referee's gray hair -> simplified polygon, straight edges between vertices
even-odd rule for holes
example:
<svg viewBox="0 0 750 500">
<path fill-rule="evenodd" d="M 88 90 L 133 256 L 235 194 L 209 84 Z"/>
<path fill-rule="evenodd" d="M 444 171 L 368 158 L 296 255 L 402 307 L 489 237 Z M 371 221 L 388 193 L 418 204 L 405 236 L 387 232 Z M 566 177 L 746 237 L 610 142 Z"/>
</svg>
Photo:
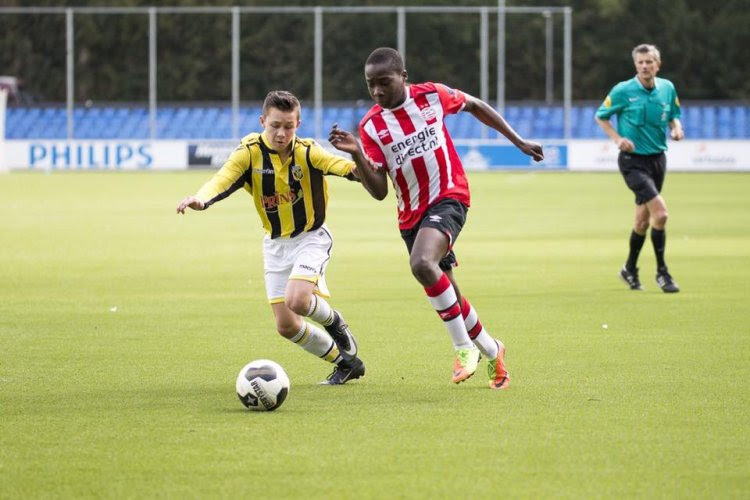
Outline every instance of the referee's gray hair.
<svg viewBox="0 0 750 500">
<path fill-rule="evenodd" d="M 650 53 L 654 55 L 655 60 L 659 63 L 661 63 L 660 52 L 658 48 L 654 45 L 650 44 L 640 44 L 633 49 L 632 53 L 633 61 L 635 62 L 637 54 L 646 54 Z"/>
</svg>

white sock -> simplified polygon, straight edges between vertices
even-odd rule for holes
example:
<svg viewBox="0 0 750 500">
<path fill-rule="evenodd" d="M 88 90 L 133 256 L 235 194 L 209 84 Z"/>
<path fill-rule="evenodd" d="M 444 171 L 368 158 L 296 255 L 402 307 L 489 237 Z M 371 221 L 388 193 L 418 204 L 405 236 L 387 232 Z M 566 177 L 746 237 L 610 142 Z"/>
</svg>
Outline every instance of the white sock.
<svg viewBox="0 0 750 500">
<path fill-rule="evenodd" d="M 326 300 L 314 294 L 311 296 L 310 307 L 306 316 L 324 326 L 328 326 L 333 323 L 335 316 L 333 310 Z"/>
<path fill-rule="evenodd" d="M 470 337 L 475 345 L 479 348 L 480 352 L 489 359 L 495 359 L 498 355 L 498 346 L 497 341 L 487 331 L 482 325 L 474 308 L 465 297 L 462 297 L 462 314 L 465 325 Z"/>
<path fill-rule="evenodd" d="M 429 301 L 443 321 L 448 331 L 455 349 L 469 348 L 474 347 L 469 336 L 461 314 L 461 309 L 457 301 L 457 296 L 453 287 L 446 275 L 443 273 L 437 283 L 429 287 L 425 288 Z"/>
<path fill-rule="evenodd" d="M 308 352 L 327 361 L 336 364 L 342 360 L 339 350 L 333 340 L 328 333 L 315 326 L 303 321 L 299 332 L 289 340 L 295 343 Z"/>
</svg>

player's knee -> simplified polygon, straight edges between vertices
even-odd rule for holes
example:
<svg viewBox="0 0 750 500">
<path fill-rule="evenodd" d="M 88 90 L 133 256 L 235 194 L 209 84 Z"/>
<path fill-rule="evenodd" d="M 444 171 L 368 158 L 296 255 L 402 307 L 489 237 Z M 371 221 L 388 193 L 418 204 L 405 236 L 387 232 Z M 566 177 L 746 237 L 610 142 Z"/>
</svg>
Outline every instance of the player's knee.
<svg viewBox="0 0 750 500">
<path fill-rule="evenodd" d="M 668 216 L 668 212 L 666 210 L 653 214 L 653 220 L 652 225 L 657 228 L 663 228 L 667 222 Z"/>
<path fill-rule="evenodd" d="M 646 220 L 637 220 L 635 223 L 635 229 L 636 233 L 641 234 L 645 234 L 649 226 L 649 222 L 648 219 L 644 219 Z"/>
<path fill-rule="evenodd" d="M 294 326 L 295 325 L 287 324 L 277 323 L 276 328 L 277 326 L 277 333 L 283 337 L 287 339 L 291 339 L 297 334 L 299 329 Z"/>
<path fill-rule="evenodd" d="M 306 294 L 290 294 L 285 297 L 285 302 L 287 307 L 294 312 L 299 315 L 306 316 L 308 312 L 310 305 L 310 297 Z"/>
<path fill-rule="evenodd" d="M 410 265 L 412 273 L 417 280 L 421 283 L 433 283 L 435 280 L 439 270 L 437 265 L 424 255 L 418 255 L 412 254 L 410 258 Z"/>
</svg>

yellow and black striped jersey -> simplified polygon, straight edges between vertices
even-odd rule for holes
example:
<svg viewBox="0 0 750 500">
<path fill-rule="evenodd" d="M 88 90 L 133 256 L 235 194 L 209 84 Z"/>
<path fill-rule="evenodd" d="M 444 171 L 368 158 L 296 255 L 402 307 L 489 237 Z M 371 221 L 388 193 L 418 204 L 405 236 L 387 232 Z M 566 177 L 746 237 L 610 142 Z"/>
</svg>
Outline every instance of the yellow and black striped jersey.
<svg viewBox="0 0 750 500">
<path fill-rule="evenodd" d="M 241 187 L 253 195 L 255 207 L 261 219 L 265 231 L 272 238 L 296 236 L 301 233 L 319 228 L 325 221 L 328 196 L 325 174 L 348 176 L 352 171 L 354 162 L 328 152 L 312 139 L 293 138 L 292 153 L 283 164 L 277 152 L 271 149 L 261 133 L 253 133 L 244 137 L 218 172 L 200 188 L 195 196 L 205 202 L 205 208 L 225 198 Z"/>
</svg>

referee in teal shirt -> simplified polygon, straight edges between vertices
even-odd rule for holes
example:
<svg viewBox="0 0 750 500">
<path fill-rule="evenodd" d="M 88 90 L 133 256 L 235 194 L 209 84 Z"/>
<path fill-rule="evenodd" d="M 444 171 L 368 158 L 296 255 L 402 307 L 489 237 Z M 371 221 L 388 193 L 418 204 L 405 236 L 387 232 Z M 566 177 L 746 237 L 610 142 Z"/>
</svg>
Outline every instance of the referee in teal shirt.
<svg viewBox="0 0 750 500">
<path fill-rule="evenodd" d="M 654 45 L 642 44 L 633 49 L 632 55 L 637 73 L 633 79 L 617 83 L 596 112 L 596 121 L 619 148 L 618 165 L 627 185 L 635 195 L 635 220 L 629 243 L 630 249 L 628 258 L 619 275 L 631 290 L 643 290 L 638 275 L 637 261 L 649 226 L 657 263 L 656 282 L 665 293 L 679 292 L 679 287 L 670 274 L 664 259 L 666 237 L 665 228 L 668 215 L 665 201 L 660 194 L 666 171 L 666 128 L 669 127 L 671 139 L 683 140 L 684 134 L 680 120 L 680 104 L 674 85 L 668 80 L 656 77 L 661 63 L 659 50 Z M 617 115 L 617 131 L 609 120 L 612 115 Z"/>
</svg>

